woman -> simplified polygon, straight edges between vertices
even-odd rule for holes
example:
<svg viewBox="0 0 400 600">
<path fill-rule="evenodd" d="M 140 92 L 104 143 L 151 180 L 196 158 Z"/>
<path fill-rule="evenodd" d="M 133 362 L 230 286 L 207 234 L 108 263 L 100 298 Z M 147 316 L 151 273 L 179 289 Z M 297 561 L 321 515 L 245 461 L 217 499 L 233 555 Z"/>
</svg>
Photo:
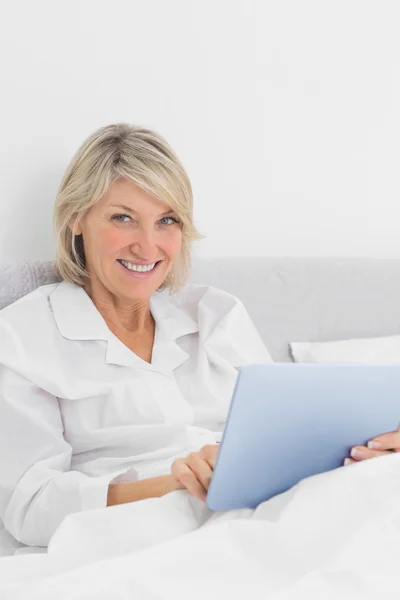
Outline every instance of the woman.
<svg viewBox="0 0 400 600">
<path fill-rule="evenodd" d="M 201 237 L 193 224 L 191 186 L 185 170 L 166 141 L 152 131 L 123 123 L 100 128 L 83 143 L 64 174 L 56 202 L 57 270 L 63 282 L 39 288 L 0 312 L 0 518 L 9 532 L 23 544 L 45 546 L 65 516 L 74 512 L 161 496 L 181 488 L 204 500 L 217 454 L 218 432 L 222 430 L 237 375 L 237 368 L 245 364 L 270 361 L 270 356 L 239 299 L 211 286 L 185 285 L 189 271 L 191 241 Z"/>
</svg>

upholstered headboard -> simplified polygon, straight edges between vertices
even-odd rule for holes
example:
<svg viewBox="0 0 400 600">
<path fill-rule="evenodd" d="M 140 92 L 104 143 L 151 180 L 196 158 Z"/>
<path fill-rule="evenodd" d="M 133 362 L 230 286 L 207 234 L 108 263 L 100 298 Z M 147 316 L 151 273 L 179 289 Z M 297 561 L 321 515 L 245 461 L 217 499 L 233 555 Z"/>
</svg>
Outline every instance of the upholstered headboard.
<svg viewBox="0 0 400 600">
<path fill-rule="evenodd" d="M 37 288 L 37 287 L 58 281 L 54 271 L 53 263 L 44 261 L 35 261 L 23 260 L 25 261 L 10 263 L 0 263 L 0 309 L 4 307 Z"/>
<path fill-rule="evenodd" d="M 230 258 L 219 257 L 194 260 L 189 281 L 219 287 L 241 298 L 275 361 L 291 361 L 288 343 L 292 341 L 323 341 L 361 337 L 370 337 L 400 334 L 400 260 L 369 259 L 289 258 L 247 257 Z M 35 262 L 26 260 L 18 263 L 0 265 L 0 308 L 14 301 L 39 286 L 58 281 L 51 262 Z"/>
</svg>

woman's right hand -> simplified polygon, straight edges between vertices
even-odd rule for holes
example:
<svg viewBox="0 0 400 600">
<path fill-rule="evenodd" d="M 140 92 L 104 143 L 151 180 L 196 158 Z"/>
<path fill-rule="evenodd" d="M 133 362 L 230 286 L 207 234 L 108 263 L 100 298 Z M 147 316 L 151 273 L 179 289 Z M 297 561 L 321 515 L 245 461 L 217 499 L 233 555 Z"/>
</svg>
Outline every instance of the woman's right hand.
<svg viewBox="0 0 400 600">
<path fill-rule="evenodd" d="M 194 452 L 184 458 L 177 459 L 172 463 L 171 472 L 177 483 L 177 489 L 185 489 L 191 494 L 203 501 L 205 501 L 208 489 L 216 462 L 219 446 L 218 444 L 215 445 L 206 445 L 198 452 Z"/>
</svg>

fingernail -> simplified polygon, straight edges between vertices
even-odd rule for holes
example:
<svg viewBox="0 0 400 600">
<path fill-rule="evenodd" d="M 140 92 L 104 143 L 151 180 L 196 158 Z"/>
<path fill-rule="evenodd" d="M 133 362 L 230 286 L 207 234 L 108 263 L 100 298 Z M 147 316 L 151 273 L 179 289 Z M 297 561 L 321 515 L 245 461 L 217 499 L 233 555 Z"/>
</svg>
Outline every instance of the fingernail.
<svg viewBox="0 0 400 600">
<path fill-rule="evenodd" d="M 352 464 L 351 461 L 351 459 L 349 458 L 345 458 L 344 461 L 344 466 L 346 466 L 350 464 Z"/>
<path fill-rule="evenodd" d="M 382 448 L 382 443 L 377 441 L 370 441 L 367 443 L 367 447 L 371 449 L 378 449 Z"/>
<path fill-rule="evenodd" d="M 352 448 L 350 453 L 352 458 L 361 458 L 365 457 L 365 453 L 359 449 L 357 448 Z"/>
</svg>

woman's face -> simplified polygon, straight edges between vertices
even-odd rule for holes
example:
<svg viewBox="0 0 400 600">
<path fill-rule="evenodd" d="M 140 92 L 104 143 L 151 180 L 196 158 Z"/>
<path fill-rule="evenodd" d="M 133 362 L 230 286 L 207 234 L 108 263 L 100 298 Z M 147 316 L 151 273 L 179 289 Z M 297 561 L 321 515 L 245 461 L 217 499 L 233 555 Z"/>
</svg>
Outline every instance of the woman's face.
<svg viewBox="0 0 400 600">
<path fill-rule="evenodd" d="M 96 282 L 101 284 L 111 293 L 117 297 L 127 299 L 147 299 L 164 282 L 181 248 L 182 236 L 178 216 L 164 204 L 128 180 L 121 178 L 112 184 L 107 191 L 87 213 L 77 225 L 76 233 L 83 235 L 86 262 L 92 285 Z M 134 270 L 140 262 L 148 265 L 157 264 L 148 272 L 138 272 Z"/>
</svg>

